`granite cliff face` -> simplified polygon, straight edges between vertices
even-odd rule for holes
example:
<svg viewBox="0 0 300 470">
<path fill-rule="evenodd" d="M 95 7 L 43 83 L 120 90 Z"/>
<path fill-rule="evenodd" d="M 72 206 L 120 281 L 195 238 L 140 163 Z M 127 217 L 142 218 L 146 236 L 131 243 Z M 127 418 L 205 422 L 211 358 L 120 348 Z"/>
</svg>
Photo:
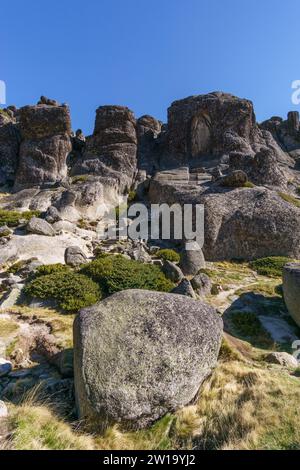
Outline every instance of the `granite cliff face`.
<svg viewBox="0 0 300 470">
<path fill-rule="evenodd" d="M 69 108 L 66 106 L 40 104 L 36 106 L 27 106 L 20 109 L 20 117 L 19 126 L 21 137 L 21 142 L 19 156 L 19 161 L 15 181 L 15 188 L 16 190 L 37 185 L 51 184 L 62 181 L 67 175 L 66 159 L 71 150 L 71 122 Z"/>
<path fill-rule="evenodd" d="M 216 92 L 205 95 L 193 96 L 173 103 L 168 110 L 168 122 L 164 125 L 149 114 L 136 119 L 132 111 L 122 106 L 100 106 L 97 110 L 93 134 L 85 138 L 81 130 L 72 133 L 69 108 L 43 96 L 37 105 L 24 107 L 19 110 L 11 106 L 0 114 L 0 183 L 14 185 L 15 194 L 10 197 L 8 205 L 53 212 L 55 207 L 61 218 L 73 222 L 85 215 L 91 219 L 103 216 L 109 206 L 116 205 L 119 196 L 137 188 L 138 196 L 155 203 L 205 203 L 206 231 L 205 256 L 211 259 L 238 257 L 247 259 L 270 254 L 297 255 L 300 243 L 298 187 L 300 183 L 300 174 L 298 166 L 300 151 L 299 117 L 297 113 L 289 113 L 287 122 L 276 118 L 257 125 L 252 102 L 225 93 Z M 225 241 L 233 226 L 235 244 Z M 244 230 L 239 229 L 239 224 L 251 224 Z M 20 195 L 19 190 L 29 190 L 25 195 Z"/>
</svg>

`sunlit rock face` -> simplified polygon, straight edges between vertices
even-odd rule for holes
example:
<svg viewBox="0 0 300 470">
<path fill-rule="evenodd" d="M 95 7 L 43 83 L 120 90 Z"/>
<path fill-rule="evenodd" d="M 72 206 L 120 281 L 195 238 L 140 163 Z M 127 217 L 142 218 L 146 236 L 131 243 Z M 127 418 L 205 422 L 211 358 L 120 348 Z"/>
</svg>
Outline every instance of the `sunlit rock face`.
<svg viewBox="0 0 300 470">
<path fill-rule="evenodd" d="M 243 155 L 254 155 L 265 147 L 271 149 L 273 153 L 284 159 L 281 151 L 269 132 L 260 129 L 257 125 L 252 102 L 248 100 L 239 98 L 232 95 L 220 92 L 216 92 L 205 95 L 193 96 L 174 102 L 168 110 L 167 137 L 161 160 L 161 168 L 184 166 L 200 166 L 211 160 L 235 153 Z"/>
<path fill-rule="evenodd" d="M 66 163 L 67 157 L 71 149 L 71 125 L 70 112 L 67 106 L 39 104 L 35 106 L 26 106 L 20 109 L 20 124 L 21 142 L 19 156 L 19 163 L 16 175 L 15 185 L 15 189 L 18 190 L 38 185 L 50 184 L 59 182 L 67 176 L 67 167 Z"/>
<path fill-rule="evenodd" d="M 137 146 L 136 121 L 133 113 L 127 107 L 117 106 L 100 106 L 96 112 L 96 118 L 94 131 L 92 136 L 87 139 L 86 147 L 82 159 L 72 168 L 72 175 L 83 174 L 92 174 L 107 177 L 112 177 L 119 181 L 121 191 L 127 190 L 131 187 L 136 172 L 137 164 Z"/>
</svg>

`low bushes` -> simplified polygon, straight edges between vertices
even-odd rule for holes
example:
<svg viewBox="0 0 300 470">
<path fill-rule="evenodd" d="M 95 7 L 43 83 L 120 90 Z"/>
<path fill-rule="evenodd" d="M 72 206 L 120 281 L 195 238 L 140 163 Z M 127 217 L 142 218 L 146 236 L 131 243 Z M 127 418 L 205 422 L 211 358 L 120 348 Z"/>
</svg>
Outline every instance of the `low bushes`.
<svg viewBox="0 0 300 470">
<path fill-rule="evenodd" d="M 89 277 L 94 281 L 98 283 L 104 296 L 110 295 L 116 292 L 128 289 L 142 289 L 168 292 L 175 286 L 167 279 L 158 266 L 149 264 L 144 264 L 133 260 L 129 260 L 122 256 L 108 256 L 96 260 L 88 264 L 81 269 L 81 273 Z"/>
<path fill-rule="evenodd" d="M 180 255 L 175 251 L 171 249 L 162 249 L 157 252 L 157 257 L 165 261 L 168 261 L 178 263 L 180 260 Z"/>
<path fill-rule="evenodd" d="M 45 265 L 38 268 L 33 279 L 24 287 L 24 292 L 27 296 L 42 299 L 56 301 L 58 306 L 67 312 L 75 312 L 85 307 L 92 305 L 101 299 L 101 298 L 126 289 L 142 289 L 169 292 L 174 286 L 172 282 L 167 279 L 158 266 L 148 264 L 144 264 L 137 261 L 129 260 L 122 256 L 109 256 L 100 257 L 100 258 L 83 266 L 79 272 L 75 272 L 69 267 L 62 264 Z"/>
<path fill-rule="evenodd" d="M 71 271 L 70 267 L 66 265 L 59 263 L 56 264 L 44 265 L 38 267 L 35 274 L 37 276 L 41 276 L 53 274 L 58 273 L 70 273 Z"/>
<path fill-rule="evenodd" d="M 56 301 L 59 307 L 68 312 L 75 312 L 85 307 L 92 305 L 101 299 L 101 292 L 99 286 L 86 276 L 70 271 L 63 270 L 54 272 L 52 274 L 40 275 L 26 285 L 24 289 L 25 294 L 29 296 L 47 300 L 52 299 Z"/>
<path fill-rule="evenodd" d="M 284 265 L 294 260 L 287 257 L 267 257 L 265 258 L 258 259 L 249 263 L 250 267 L 254 270 L 259 274 L 271 277 L 281 277 Z"/>
</svg>

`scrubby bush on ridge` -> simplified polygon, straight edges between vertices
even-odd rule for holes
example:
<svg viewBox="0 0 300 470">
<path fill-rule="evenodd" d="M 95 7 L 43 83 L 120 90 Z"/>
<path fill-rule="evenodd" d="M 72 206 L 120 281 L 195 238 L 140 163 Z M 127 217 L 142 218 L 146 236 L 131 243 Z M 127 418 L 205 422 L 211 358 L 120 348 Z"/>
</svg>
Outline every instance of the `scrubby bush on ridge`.
<svg viewBox="0 0 300 470">
<path fill-rule="evenodd" d="M 157 257 L 165 261 L 168 261 L 178 263 L 180 260 L 180 256 L 175 250 L 169 249 L 160 249 L 156 254 Z"/>
</svg>

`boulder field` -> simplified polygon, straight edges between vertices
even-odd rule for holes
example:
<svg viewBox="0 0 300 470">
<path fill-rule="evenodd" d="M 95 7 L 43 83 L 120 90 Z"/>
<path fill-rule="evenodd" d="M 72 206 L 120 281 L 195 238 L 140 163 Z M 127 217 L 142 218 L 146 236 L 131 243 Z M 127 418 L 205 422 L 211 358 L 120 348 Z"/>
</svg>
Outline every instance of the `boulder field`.
<svg viewBox="0 0 300 470">
<path fill-rule="evenodd" d="M 289 113 L 287 121 L 274 117 L 261 124 L 257 123 L 252 102 L 221 91 L 177 100 L 169 107 L 167 123 L 163 123 L 148 114 L 138 118 L 126 106 L 104 105 L 97 108 L 93 134 L 85 137 L 81 130 L 72 131 L 70 110 L 67 105 L 42 97 L 36 105 L 0 110 L 0 299 L 6 309 L 15 306 L 30 278 L 34 280 L 31 306 L 57 308 L 66 304 L 62 300 L 64 278 L 68 278 L 71 301 L 84 294 L 81 282 L 90 287 L 92 302 L 81 304 L 76 311 L 87 305 L 75 318 L 74 328 L 75 388 L 78 414 L 102 428 L 109 423 L 120 423 L 125 427 L 139 429 L 149 426 L 167 413 L 193 403 L 203 383 L 215 368 L 220 348 L 223 326 L 218 302 L 227 309 L 236 289 L 227 279 L 221 286 L 218 276 L 210 278 L 206 272 L 212 262 L 246 261 L 267 257 L 286 257 L 300 260 L 300 130 L 298 113 Z M 188 236 L 179 240 L 101 240 L 100 233 L 107 232 L 118 213 L 116 208 L 124 196 L 129 196 L 129 203 L 137 200 L 146 206 L 146 221 L 150 220 L 150 204 L 200 204 L 204 206 L 204 242 L 191 251 L 186 246 L 194 243 Z M 284 269 L 283 291 L 286 304 L 294 321 L 300 325 L 299 264 L 288 264 Z M 37 277 L 46 273 L 50 284 L 47 291 L 54 292 L 61 304 L 34 297 L 36 292 L 44 294 Z M 282 318 L 278 314 L 275 333 L 264 338 L 267 342 L 282 336 Z M 247 271 L 248 278 L 238 287 L 243 290 L 249 281 L 259 285 L 258 275 Z M 270 363 L 287 364 L 287 357 L 272 356 Z M 203 301 L 210 296 L 218 298 L 214 308 Z M 259 322 L 269 324 L 270 316 L 261 314 Z M 171 252 L 173 247 L 178 251 L 169 258 L 158 252 Z M 143 290 L 157 288 L 158 280 L 164 292 Z M 6 375 L 10 374 L 6 363 L 2 363 Z M 120 272 L 116 274 L 111 266 L 119 266 Z M 77 291 L 72 295 L 75 278 Z M 244 273 L 233 273 L 236 279 Z M 296 338 L 293 330 L 288 338 Z M 56 275 L 60 283 L 57 289 Z"/>
</svg>

